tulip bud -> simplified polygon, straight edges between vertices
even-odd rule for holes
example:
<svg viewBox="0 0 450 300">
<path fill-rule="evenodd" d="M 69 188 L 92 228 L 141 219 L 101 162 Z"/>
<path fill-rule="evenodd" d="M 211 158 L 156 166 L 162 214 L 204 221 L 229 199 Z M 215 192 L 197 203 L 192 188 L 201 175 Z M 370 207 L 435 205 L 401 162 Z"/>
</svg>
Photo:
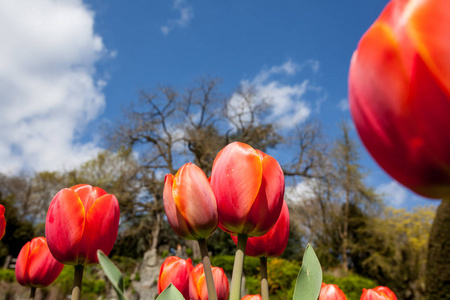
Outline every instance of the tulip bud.
<svg viewBox="0 0 450 300">
<path fill-rule="evenodd" d="M 289 229 L 290 223 L 289 212 L 287 204 L 284 200 L 283 203 L 282 210 L 276 223 L 269 232 L 262 236 L 258 237 L 252 237 L 248 239 L 245 250 L 245 254 L 249 256 L 256 257 L 277 257 L 281 255 L 284 251 L 287 245 L 289 237 Z M 231 235 L 233 241 L 237 245 L 237 236 Z"/>
<path fill-rule="evenodd" d="M 450 2 L 446 0 L 394 0 L 389 2 L 379 17 L 363 36 L 360 41 L 351 61 L 349 76 L 349 97 L 352 116 L 359 134 L 365 146 L 380 166 L 395 179 L 418 194 L 432 198 L 441 198 L 450 196 L 450 117 L 450 62 L 448 58 L 450 54 Z"/>
<path fill-rule="evenodd" d="M 194 164 L 188 163 L 181 167 L 175 176 L 171 174 L 166 175 L 164 189 L 164 206 L 168 221 L 172 229 L 181 237 L 187 239 L 196 240 L 208 237 L 214 232 L 218 224 L 218 216 L 216 200 L 207 177 L 201 169 Z"/>
<path fill-rule="evenodd" d="M 363 289 L 363 292 L 361 296 L 360 300 L 397 300 L 397 298 L 393 291 L 386 287 L 383 286 L 379 286 L 373 289 Z"/>
<path fill-rule="evenodd" d="M 0 240 L 2 239 L 5 233 L 6 226 L 6 222 L 4 214 L 5 214 L 5 209 L 3 205 L 0 205 Z"/>
<path fill-rule="evenodd" d="M 61 272 L 64 266 L 61 262 L 56 261 L 50 252 L 46 239 L 43 237 L 37 237 L 26 243 L 22 248 L 17 258 L 15 270 L 16 278 L 19 283 L 24 286 L 41 288 L 49 285 L 54 282 Z"/>
<path fill-rule="evenodd" d="M 241 300 L 262 300 L 262 299 L 261 295 L 257 294 L 253 295 L 247 295 L 241 298 Z"/>
<path fill-rule="evenodd" d="M 117 237 L 120 214 L 118 201 L 114 195 L 108 194 L 100 188 L 82 184 L 67 188 L 62 190 L 56 194 L 51 203 L 47 213 L 45 230 L 50 250 L 55 258 L 61 263 L 73 265 L 86 265 L 98 263 L 97 250 L 102 250 L 107 256 L 110 253 Z"/>
<path fill-rule="evenodd" d="M 191 300 L 209 300 L 208 295 L 207 288 L 206 279 L 204 271 L 203 264 L 199 264 L 191 271 L 189 278 L 189 294 Z M 212 267 L 212 272 L 216 291 L 218 300 L 227 300 L 229 293 L 229 284 L 226 276 L 222 268 L 216 267 Z"/>
<path fill-rule="evenodd" d="M 328 284 L 322 283 L 319 299 L 320 300 L 347 300 L 347 298 L 341 289 L 335 284 Z"/>
<path fill-rule="evenodd" d="M 181 292 L 185 299 L 189 299 L 189 275 L 194 268 L 191 259 L 185 260 L 175 256 L 167 257 L 161 266 L 157 285 L 159 294 L 171 283 Z"/>
<path fill-rule="evenodd" d="M 241 233 L 250 236 L 260 236 L 266 234 L 276 222 L 282 208 L 284 193 L 284 177 L 282 169 L 276 160 L 270 156 L 244 143 L 234 142 L 222 149 L 216 157 L 213 164 L 211 178 L 211 186 L 216 197 L 219 217 L 219 227 L 230 233 L 237 234 Z"/>
</svg>

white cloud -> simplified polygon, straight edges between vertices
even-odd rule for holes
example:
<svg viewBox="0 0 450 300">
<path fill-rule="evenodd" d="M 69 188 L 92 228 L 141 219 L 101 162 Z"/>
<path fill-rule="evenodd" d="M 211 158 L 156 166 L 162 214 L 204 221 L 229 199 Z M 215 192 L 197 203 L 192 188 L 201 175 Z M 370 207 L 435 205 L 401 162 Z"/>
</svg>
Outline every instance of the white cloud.
<svg viewBox="0 0 450 300">
<path fill-rule="evenodd" d="M 407 198 L 407 190 L 402 186 L 395 181 L 391 181 L 391 182 L 379 185 L 376 189 L 376 192 L 382 196 L 386 204 L 397 208 L 401 207 L 405 202 Z"/>
<path fill-rule="evenodd" d="M 262 70 L 254 79 L 241 81 L 239 91 L 233 94 L 228 103 L 228 112 L 232 119 L 235 123 L 250 122 L 252 116 L 250 112 L 258 108 L 266 105 L 271 107 L 271 112 L 263 118 L 265 120 L 255 120 L 258 122 L 273 123 L 283 128 L 289 129 L 306 120 L 312 114 L 311 101 L 308 93 L 312 93 L 314 98 L 313 100 L 318 102 L 322 101 L 320 88 L 312 85 L 308 79 L 304 79 L 297 83 L 287 83 L 285 82 L 295 80 L 297 75 L 307 68 L 314 73 L 318 72 L 319 64 L 317 61 L 308 61 L 302 64 L 298 64 L 290 60 L 279 66 L 274 66 L 268 69 Z"/>
<path fill-rule="evenodd" d="M 298 203 L 306 200 L 310 200 L 316 198 L 316 190 L 320 188 L 320 182 L 315 179 L 306 179 L 296 185 L 286 186 L 285 193 L 285 198 L 286 200 L 294 203 Z"/>
<path fill-rule="evenodd" d="M 94 156 L 100 150 L 94 142 L 82 143 L 78 141 L 88 123 L 98 117 L 106 104 L 102 90 L 106 81 L 96 79 L 95 64 L 100 58 L 114 56 L 114 53 L 109 53 L 103 44 L 101 37 L 94 33 L 94 13 L 86 8 L 81 0 L 62 1 L 56 0 L 37 0 L 31 1 L 16 0 L 12 1 L 0 1 L 0 146 L 0 172 L 15 172 L 22 169 L 41 170 L 52 170 L 72 167 Z"/>
<path fill-rule="evenodd" d="M 169 34 L 171 31 L 177 27 L 182 27 L 180 28 L 187 26 L 193 18 L 194 16 L 193 10 L 192 6 L 188 4 L 186 0 L 175 0 L 172 8 L 180 13 L 180 17 L 177 19 L 172 19 L 167 21 L 167 24 L 161 27 L 161 32 L 165 35 Z"/>
<path fill-rule="evenodd" d="M 338 104 L 339 109 L 344 112 L 349 110 L 349 103 L 347 98 L 344 98 L 343 100 L 342 98 Z"/>
</svg>

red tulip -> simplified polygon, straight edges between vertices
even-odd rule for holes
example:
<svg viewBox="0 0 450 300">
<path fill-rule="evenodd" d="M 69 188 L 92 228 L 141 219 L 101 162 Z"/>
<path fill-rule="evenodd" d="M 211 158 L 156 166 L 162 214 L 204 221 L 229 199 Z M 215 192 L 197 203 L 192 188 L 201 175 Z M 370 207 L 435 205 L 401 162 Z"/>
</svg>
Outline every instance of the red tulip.
<svg viewBox="0 0 450 300">
<path fill-rule="evenodd" d="M 383 286 L 379 286 L 373 289 L 363 289 L 363 293 L 362 294 L 360 300 L 397 300 L 397 298 L 395 294 L 388 288 Z"/>
<path fill-rule="evenodd" d="M 0 204 L 0 240 L 2 239 L 5 233 L 6 224 L 5 215 L 4 217 L 5 211 L 5 210 L 4 206 Z"/>
<path fill-rule="evenodd" d="M 261 295 L 257 294 L 255 295 L 247 295 L 241 298 L 241 300 L 262 300 L 262 299 Z"/>
<path fill-rule="evenodd" d="M 108 194 L 100 188 L 82 184 L 60 190 L 52 200 L 47 213 L 45 230 L 50 250 L 55 258 L 61 263 L 75 265 L 86 265 L 98 263 L 97 252 L 98 249 L 102 250 L 107 256 L 110 253 L 117 237 L 120 214 L 118 201 L 114 195 Z"/>
<path fill-rule="evenodd" d="M 171 283 L 182 293 L 185 299 L 189 299 L 189 275 L 194 268 L 191 259 L 185 260 L 175 256 L 167 257 L 161 266 L 159 275 L 158 284 L 158 292 L 159 294 Z"/>
<path fill-rule="evenodd" d="M 284 194 L 284 177 L 282 169 L 276 160 L 270 156 L 243 143 L 235 142 L 230 144 L 220 151 L 213 163 L 211 179 L 211 186 L 216 196 L 219 216 L 219 226 L 227 232 L 236 234 L 241 233 L 251 236 L 260 236 L 266 234 L 273 226 L 277 220 L 282 207 Z"/>
<path fill-rule="evenodd" d="M 175 232 L 182 238 L 196 240 L 208 237 L 214 232 L 218 224 L 218 216 L 216 200 L 207 177 L 201 169 L 195 165 L 188 163 L 179 169 L 176 175 L 169 174 L 165 176 L 164 196 L 163 194 L 165 211 L 170 225 Z"/>
<path fill-rule="evenodd" d="M 203 264 L 199 264 L 191 271 L 189 278 L 189 294 L 191 300 L 208 300 L 208 295 L 205 275 L 204 272 Z M 218 300 L 227 300 L 229 293 L 229 284 L 226 276 L 222 268 L 216 267 L 212 267 L 213 278 Z"/>
<path fill-rule="evenodd" d="M 389 3 L 376 21 L 363 36 L 351 60 L 349 79 L 349 98 L 353 119 L 361 139 L 375 160 L 393 177 L 408 188 L 426 197 L 441 198 L 450 195 L 450 41 L 450 0 L 394 0 Z"/>
<path fill-rule="evenodd" d="M 319 300 L 347 300 L 347 298 L 341 289 L 335 284 L 328 284 L 322 283 L 322 285 L 320 293 Z"/>
<path fill-rule="evenodd" d="M 289 230 L 290 222 L 288 206 L 284 200 L 283 203 L 282 210 L 276 223 L 269 232 L 262 236 L 258 237 L 252 237 L 248 239 L 245 250 L 245 254 L 249 256 L 258 257 L 276 257 L 281 255 L 284 251 L 287 245 L 289 237 Z M 236 245 L 237 243 L 237 236 L 232 236 L 231 236 Z"/>
<path fill-rule="evenodd" d="M 54 259 L 49 250 L 46 239 L 43 237 L 37 237 L 26 243 L 22 248 L 18 256 L 15 269 L 16 279 L 22 286 L 37 287 L 41 288 L 47 286 L 54 282 L 61 272 L 64 266 L 64 265 Z"/>
</svg>

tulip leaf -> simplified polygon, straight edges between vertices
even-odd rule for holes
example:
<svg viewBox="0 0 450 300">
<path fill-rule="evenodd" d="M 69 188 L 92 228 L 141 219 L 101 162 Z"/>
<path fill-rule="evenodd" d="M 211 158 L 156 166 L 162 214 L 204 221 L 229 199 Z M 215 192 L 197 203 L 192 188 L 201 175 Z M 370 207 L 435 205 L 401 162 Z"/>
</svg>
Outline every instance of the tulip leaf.
<svg viewBox="0 0 450 300">
<path fill-rule="evenodd" d="M 108 257 L 100 250 L 97 251 L 97 256 L 100 264 L 107 277 L 112 284 L 112 285 L 116 292 L 119 300 L 126 300 L 126 297 L 124 295 L 124 290 L 123 277 L 120 271 Z"/>
<path fill-rule="evenodd" d="M 171 282 L 165 290 L 155 299 L 158 300 L 183 300 L 185 299 L 182 294 L 178 290 Z"/>
<path fill-rule="evenodd" d="M 302 266 L 298 275 L 297 280 L 295 287 L 294 293 L 293 300 L 317 300 L 319 296 L 322 282 L 322 269 L 318 259 L 311 245 L 308 244 L 305 251 L 303 258 Z"/>
</svg>

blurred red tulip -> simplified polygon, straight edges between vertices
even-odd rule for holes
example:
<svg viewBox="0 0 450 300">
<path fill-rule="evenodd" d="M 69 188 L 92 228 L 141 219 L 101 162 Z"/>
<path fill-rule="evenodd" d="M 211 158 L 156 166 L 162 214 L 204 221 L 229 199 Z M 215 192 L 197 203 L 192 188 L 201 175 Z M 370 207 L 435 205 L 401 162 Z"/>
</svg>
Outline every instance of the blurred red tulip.
<svg viewBox="0 0 450 300">
<path fill-rule="evenodd" d="M 288 207 L 286 202 L 284 200 L 283 203 L 282 210 L 276 223 L 269 232 L 262 236 L 258 237 L 252 237 L 248 239 L 245 250 L 245 254 L 249 256 L 258 257 L 277 257 L 281 255 L 284 251 L 287 245 L 289 237 L 289 232 L 290 220 Z M 237 236 L 231 235 L 233 241 L 237 245 Z"/>
<path fill-rule="evenodd" d="M 284 177 L 282 169 L 276 160 L 270 156 L 243 143 L 234 142 L 222 149 L 215 158 L 210 179 L 212 188 L 216 197 L 219 217 L 219 227 L 228 232 L 236 234 L 242 233 L 251 236 L 260 236 L 266 234 L 273 226 L 277 220 L 282 207 L 284 194 Z"/>
<path fill-rule="evenodd" d="M 5 233 L 6 226 L 6 222 L 4 214 L 5 214 L 5 210 L 4 206 L 0 204 L 0 240 L 2 239 Z"/>
<path fill-rule="evenodd" d="M 194 268 L 191 259 L 185 260 L 175 256 L 167 257 L 161 266 L 157 285 L 159 295 L 171 283 L 181 292 L 185 299 L 189 299 L 189 275 Z"/>
<path fill-rule="evenodd" d="M 165 210 L 169 223 L 172 228 L 180 237 L 195 240 L 206 238 L 214 232 L 218 224 L 218 216 L 216 200 L 207 177 L 201 169 L 194 164 L 188 163 L 181 167 L 175 176 L 171 174 L 166 175 L 165 180 L 164 193 L 163 197 Z"/>
<path fill-rule="evenodd" d="M 17 258 L 15 270 L 16 278 L 19 283 L 24 286 L 41 288 L 49 285 L 54 282 L 61 272 L 64 266 L 64 265 L 54 259 L 49 250 L 46 239 L 43 237 L 37 237 L 26 243 L 22 248 Z"/>
<path fill-rule="evenodd" d="M 110 253 L 117 237 L 120 214 L 118 201 L 114 195 L 108 194 L 100 188 L 82 184 L 67 188 L 62 190 L 56 194 L 51 203 L 47 213 L 45 230 L 48 243 L 50 250 L 55 258 L 61 263 L 73 265 L 86 265 L 98 263 L 97 252 L 98 249 L 102 250 L 107 256 Z"/>
<path fill-rule="evenodd" d="M 349 97 L 352 116 L 361 139 L 375 160 L 393 177 L 404 185 L 417 193 L 427 197 L 436 198 L 448 197 L 450 193 L 450 41 L 450 0 L 394 0 L 389 3 L 376 21 L 363 36 L 351 60 L 349 79 Z"/>
<path fill-rule="evenodd" d="M 257 294 L 255 295 L 247 295 L 241 298 L 241 300 L 262 300 L 262 299 L 261 295 Z"/>
<path fill-rule="evenodd" d="M 362 294 L 360 300 L 397 300 L 397 298 L 395 294 L 388 288 L 383 286 L 379 286 L 373 289 L 363 289 L 363 293 Z"/>
<path fill-rule="evenodd" d="M 319 300 L 347 300 L 347 298 L 341 289 L 335 284 L 328 284 L 322 283 L 322 285 L 320 293 Z"/>
<path fill-rule="evenodd" d="M 207 289 L 206 278 L 204 272 L 203 264 L 198 264 L 192 271 L 189 277 L 189 294 L 191 300 L 208 300 L 208 294 Z M 212 272 L 216 291 L 218 300 L 227 300 L 229 293 L 229 284 L 226 276 L 222 268 L 216 267 L 212 267 Z"/>
</svg>

